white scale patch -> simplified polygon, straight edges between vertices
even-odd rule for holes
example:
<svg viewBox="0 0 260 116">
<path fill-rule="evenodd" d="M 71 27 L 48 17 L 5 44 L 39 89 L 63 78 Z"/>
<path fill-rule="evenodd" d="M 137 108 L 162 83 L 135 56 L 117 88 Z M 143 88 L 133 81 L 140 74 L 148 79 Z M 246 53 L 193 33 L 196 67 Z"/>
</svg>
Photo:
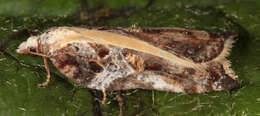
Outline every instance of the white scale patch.
<svg viewBox="0 0 260 116">
<path fill-rule="evenodd" d="M 90 83 L 91 84 L 87 86 L 90 88 L 92 88 L 101 90 L 106 88 L 110 86 L 110 84 L 112 84 L 114 80 L 116 80 L 120 78 L 124 78 L 127 77 L 127 76 L 135 73 L 135 71 L 127 62 L 122 54 L 122 48 L 110 47 L 109 46 L 110 52 L 108 56 L 112 58 L 112 63 L 114 64 L 108 64 L 108 65 L 104 67 L 104 70 L 96 75 L 96 78 L 92 79 Z"/>
<path fill-rule="evenodd" d="M 177 92 L 184 92 L 180 87 L 172 85 L 166 82 L 164 82 L 166 81 L 161 78 L 164 78 L 159 75 L 150 75 L 148 76 L 143 74 L 139 74 L 137 77 L 137 80 L 143 81 L 143 83 L 153 83 L 152 85 L 153 87 L 151 88 L 155 88 L 159 90 L 165 90 Z"/>
</svg>

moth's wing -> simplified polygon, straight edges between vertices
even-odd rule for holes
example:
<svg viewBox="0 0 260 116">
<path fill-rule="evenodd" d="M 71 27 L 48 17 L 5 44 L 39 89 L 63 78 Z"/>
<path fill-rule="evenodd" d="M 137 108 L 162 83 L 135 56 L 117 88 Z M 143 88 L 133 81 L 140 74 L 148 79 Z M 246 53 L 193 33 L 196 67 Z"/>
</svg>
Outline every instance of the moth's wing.
<svg viewBox="0 0 260 116">
<path fill-rule="evenodd" d="M 192 60 L 197 63 L 204 63 L 208 62 L 212 60 L 224 60 L 225 58 L 228 54 L 229 49 L 232 47 L 233 39 L 236 35 L 237 34 L 231 33 L 215 33 L 203 31 L 185 29 L 181 28 L 142 28 L 132 31 L 130 30 L 132 29 L 124 29 L 127 31 L 123 31 L 126 33 L 137 38 L 147 42 L 153 45 L 180 57 L 183 57 L 188 58 Z"/>
<path fill-rule="evenodd" d="M 230 61 L 226 60 L 226 56 L 229 55 L 229 52 L 234 42 L 233 38 L 238 35 L 234 33 L 220 33 L 203 31 L 186 29 L 180 28 L 140 28 L 135 30 L 131 29 L 125 29 L 127 34 L 147 42 L 153 45 L 173 54 L 179 57 L 183 57 L 188 58 L 192 60 L 196 63 L 201 63 L 205 64 L 208 68 L 207 70 L 211 71 L 210 73 L 213 78 L 217 71 L 218 75 L 227 75 L 228 77 L 223 78 L 223 83 L 228 83 L 233 82 L 229 80 L 235 80 L 237 77 L 233 71 L 230 67 Z"/>
<path fill-rule="evenodd" d="M 121 52 L 123 49 L 115 46 L 106 45 L 88 42 L 80 41 L 72 41 L 62 48 L 56 50 L 49 54 L 52 54 L 50 59 L 57 69 L 71 80 L 82 86 L 94 89 L 101 90 L 105 89 L 110 90 L 115 90 L 115 88 L 109 88 L 110 84 L 115 80 L 119 78 L 127 78 L 128 75 L 135 74 L 134 68 L 138 70 L 138 66 L 134 67 L 130 67 L 136 62 L 132 62 L 132 65 L 125 61 Z M 131 86 L 130 88 L 126 87 L 126 89 L 136 88 L 136 86 Z"/>
<path fill-rule="evenodd" d="M 72 47 L 69 46 L 55 50 L 51 59 L 54 65 L 64 74 L 69 78 L 84 86 L 100 90 L 109 87 L 108 85 L 115 83 L 119 78 L 118 84 L 114 84 L 115 86 L 109 89 L 114 90 L 130 89 L 135 88 L 153 89 L 169 91 L 193 93 L 196 92 L 203 92 L 233 87 L 236 81 L 228 76 L 225 67 L 223 72 L 223 65 L 214 62 L 208 65 L 207 70 L 210 76 L 202 74 L 200 70 L 197 70 L 183 66 L 181 67 L 177 67 L 161 57 L 155 56 L 139 51 L 134 51 L 130 52 L 132 49 L 124 53 L 121 52 L 126 48 L 121 48 L 117 46 L 106 45 L 109 47 L 109 53 L 103 51 L 103 46 L 89 46 L 90 44 L 82 44 L 78 45 L 74 43 Z M 166 51 L 166 50 L 176 55 L 180 53 L 180 57 L 186 57 L 184 51 L 197 48 L 193 44 L 185 49 L 178 47 L 176 48 L 179 44 L 188 45 L 193 42 L 197 45 L 205 45 L 200 50 L 196 51 L 196 54 L 191 54 L 192 57 L 186 56 L 191 59 L 201 53 L 199 52 L 205 52 L 207 46 L 212 46 L 209 39 L 205 38 L 200 38 L 195 40 L 191 37 L 186 37 L 186 35 L 178 31 L 171 28 L 172 29 L 162 31 L 159 29 L 154 29 L 148 30 L 142 29 L 141 32 L 135 31 L 127 31 L 124 29 L 97 29 L 100 30 L 104 30 L 120 34 L 124 34 L 127 36 L 133 36 L 149 43 Z M 198 32 L 190 30 L 186 33 L 193 33 L 192 35 L 200 34 Z M 102 57 L 104 62 L 99 62 L 97 56 Z M 218 44 L 222 42 L 217 39 L 212 42 Z M 179 90 L 179 87 L 186 90 L 183 91 Z M 206 88 L 201 91 L 197 88 Z M 171 33 L 174 30 L 178 32 Z M 176 87 L 178 88 L 171 88 L 170 86 Z M 168 83 L 163 85 L 162 82 Z M 194 60 L 194 62 L 200 62 L 195 60 Z M 208 86 L 212 88 L 207 89 Z M 220 89 L 216 86 L 222 87 Z M 221 40 L 224 42 L 227 40 Z M 177 45 L 174 47 L 171 45 Z M 133 53 L 128 55 L 127 53 Z M 78 52 L 80 50 L 83 52 Z M 171 47 L 164 47 L 169 46 Z"/>
</svg>

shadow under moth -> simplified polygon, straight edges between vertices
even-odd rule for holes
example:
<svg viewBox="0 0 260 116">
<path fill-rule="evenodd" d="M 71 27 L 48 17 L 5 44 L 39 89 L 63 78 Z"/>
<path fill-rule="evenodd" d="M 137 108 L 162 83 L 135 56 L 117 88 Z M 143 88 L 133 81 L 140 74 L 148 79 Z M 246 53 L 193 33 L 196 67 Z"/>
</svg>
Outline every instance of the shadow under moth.
<svg viewBox="0 0 260 116">
<path fill-rule="evenodd" d="M 103 91 L 105 96 L 105 91 L 123 90 L 140 88 L 165 91 L 189 93 L 200 93 L 212 91 L 217 91 L 235 87 L 238 83 L 237 78 L 230 66 L 230 61 L 226 59 L 234 42 L 233 38 L 237 35 L 233 33 L 218 33 L 179 28 L 112 28 L 100 27 L 96 28 L 64 27 L 55 27 L 46 31 L 40 35 L 30 37 L 29 39 L 21 44 L 17 50 L 18 53 L 25 54 L 39 55 L 44 58 L 45 67 L 47 71 L 47 80 L 39 86 L 46 86 L 50 80 L 50 72 L 48 66 L 47 58 L 49 58 L 57 69 L 68 78 L 80 85 L 89 88 Z"/>
</svg>

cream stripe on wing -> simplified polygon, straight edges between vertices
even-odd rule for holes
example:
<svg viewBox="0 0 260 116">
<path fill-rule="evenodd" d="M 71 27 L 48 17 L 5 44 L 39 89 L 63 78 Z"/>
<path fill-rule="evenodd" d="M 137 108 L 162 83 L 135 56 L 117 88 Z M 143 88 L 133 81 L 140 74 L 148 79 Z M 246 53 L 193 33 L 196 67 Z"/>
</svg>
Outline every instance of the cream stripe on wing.
<svg viewBox="0 0 260 116">
<path fill-rule="evenodd" d="M 199 70 L 204 71 L 204 68 L 199 64 L 195 64 L 192 60 L 180 58 L 168 52 L 149 44 L 148 43 L 132 37 L 131 38 L 129 37 L 118 34 L 113 33 L 104 31 L 92 30 L 82 28 L 68 27 L 61 27 L 63 28 L 75 31 L 76 33 L 77 31 L 76 35 L 69 35 L 72 36 L 68 38 L 68 35 L 65 40 L 60 38 L 60 42 L 61 40 L 64 46 L 65 45 L 69 42 L 77 40 L 85 40 L 85 41 L 93 43 L 108 44 L 131 49 L 144 52 L 147 53 L 157 56 L 162 57 L 175 63 L 178 65 L 188 67 L 199 69 Z M 77 35 L 78 32 L 81 35 Z"/>
</svg>

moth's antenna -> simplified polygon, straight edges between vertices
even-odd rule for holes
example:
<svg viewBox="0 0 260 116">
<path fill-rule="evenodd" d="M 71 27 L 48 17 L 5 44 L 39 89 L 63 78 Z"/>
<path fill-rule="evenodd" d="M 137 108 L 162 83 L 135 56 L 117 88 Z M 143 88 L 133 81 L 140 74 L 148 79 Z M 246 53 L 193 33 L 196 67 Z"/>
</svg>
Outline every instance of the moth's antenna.
<svg viewBox="0 0 260 116">
<path fill-rule="evenodd" d="M 107 97 L 106 93 L 106 89 L 104 87 L 102 90 L 103 95 L 102 104 L 105 104 L 106 100 L 106 95 Z"/>
</svg>

